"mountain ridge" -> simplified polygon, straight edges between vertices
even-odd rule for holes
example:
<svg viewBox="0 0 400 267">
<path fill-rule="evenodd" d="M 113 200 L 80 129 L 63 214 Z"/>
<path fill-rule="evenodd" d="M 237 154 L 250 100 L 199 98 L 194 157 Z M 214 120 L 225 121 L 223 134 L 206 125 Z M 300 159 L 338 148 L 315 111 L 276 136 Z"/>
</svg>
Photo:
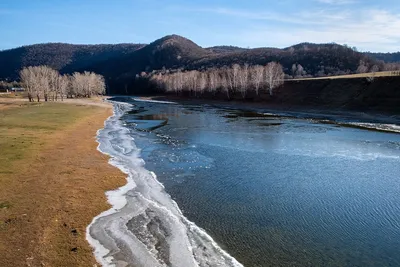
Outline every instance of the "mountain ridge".
<svg viewBox="0 0 400 267">
<path fill-rule="evenodd" d="M 32 65 L 47 65 L 58 70 L 62 73 L 71 73 L 77 71 L 94 71 L 104 76 L 110 88 L 115 88 L 115 91 L 131 91 L 135 84 L 134 78 L 144 72 L 148 73 L 158 70 L 200 70 L 210 68 L 219 68 L 236 64 L 264 65 L 272 61 L 281 62 L 286 75 L 293 75 L 292 67 L 300 65 L 304 76 L 322 76 L 355 73 L 361 61 L 370 69 L 374 66 L 379 69 L 384 69 L 386 65 L 371 54 L 361 53 L 352 48 L 334 43 L 317 44 L 311 43 L 300 43 L 284 48 L 261 47 L 257 48 L 244 48 L 232 46 L 218 46 L 203 48 L 187 38 L 174 34 L 165 36 L 148 44 L 136 44 L 132 43 L 118 44 L 78 45 L 62 43 L 48 43 L 31 45 L 0 51 L 0 80 L 12 80 L 18 79 L 18 73 L 21 68 Z"/>
</svg>

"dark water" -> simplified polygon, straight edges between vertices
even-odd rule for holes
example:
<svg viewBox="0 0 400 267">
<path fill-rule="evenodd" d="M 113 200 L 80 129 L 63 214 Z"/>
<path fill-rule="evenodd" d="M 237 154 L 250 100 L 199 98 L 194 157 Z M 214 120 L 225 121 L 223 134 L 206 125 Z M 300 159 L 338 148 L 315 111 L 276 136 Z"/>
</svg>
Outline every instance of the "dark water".
<svg viewBox="0 0 400 267">
<path fill-rule="evenodd" d="M 137 102 L 132 102 L 136 107 L 122 118 L 129 127 L 148 169 L 154 171 L 169 193 L 176 201 L 186 217 L 207 231 L 220 245 L 245 266 L 400 266 L 400 135 L 396 134 L 341 127 L 333 124 L 323 124 L 313 121 L 207 107 Z"/>
</svg>

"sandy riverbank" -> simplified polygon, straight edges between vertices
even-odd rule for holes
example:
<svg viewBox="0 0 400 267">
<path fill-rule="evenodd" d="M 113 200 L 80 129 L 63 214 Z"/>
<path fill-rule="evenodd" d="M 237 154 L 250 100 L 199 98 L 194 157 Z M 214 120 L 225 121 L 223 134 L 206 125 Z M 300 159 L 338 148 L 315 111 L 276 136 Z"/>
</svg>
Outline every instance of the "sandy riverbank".
<svg viewBox="0 0 400 267">
<path fill-rule="evenodd" d="M 94 266 L 96 262 L 91 248 L 85 238 L 85 230 L 87 226 L 96 215 L 109 208 L 104 192 L 116 188 L 125 184 L 125 175 L 115 168 L 108 164 L 108 157 L 97 151 L 96 132 L 103 127 L 104 122 L 112 113 L 112 106 L 100 99 L 82 100 L 68 100 L 63 103 L 53 103 L 31 104 L 23 100 L 0 99 L 0 180 L 0 266 Z"/>
</svg>

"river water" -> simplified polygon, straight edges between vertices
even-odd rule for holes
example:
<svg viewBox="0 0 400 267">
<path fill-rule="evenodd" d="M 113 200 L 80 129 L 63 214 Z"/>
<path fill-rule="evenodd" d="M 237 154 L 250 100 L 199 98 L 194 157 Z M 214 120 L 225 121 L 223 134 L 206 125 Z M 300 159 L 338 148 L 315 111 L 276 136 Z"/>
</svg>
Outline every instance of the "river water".
<svg viewBox="0 0 400 267">
<path fill-rule="evenodd" d="M 108 254 L 110 262 L 129 262 L 141 266 L 158 266 L 152 260 L 161 266 L 259 266 L 400 266 L 400 134 L 358 129 L 321 121 L 207 106 L 144 102 L 126 98 L 130 105 L 120 109 L 112 122 L 116 127 L 106 126 L 99 138 L 102 151 L 115 157 L 113 162 L 131 176 L 132 185 L 114 196 L 114 210 L 99 217 L 91 228 L 92 244 L 98 240 Z M 115 199 L 122 196 L 129 200 L 120 203 Z M 105 256 L 98 249 L 98 259 Z M 132 241 L 121 241 L 129 235 Z"/>
</svg>

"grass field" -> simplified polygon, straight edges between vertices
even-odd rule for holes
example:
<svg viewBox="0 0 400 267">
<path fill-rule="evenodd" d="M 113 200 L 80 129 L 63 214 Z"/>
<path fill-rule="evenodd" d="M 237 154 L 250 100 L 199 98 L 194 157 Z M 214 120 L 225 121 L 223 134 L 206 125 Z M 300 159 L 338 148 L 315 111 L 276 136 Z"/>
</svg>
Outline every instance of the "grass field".
<svg viewBox="0 0 400 267">
<path fill-rule="evenodd" d="M 0 99 L 5 98 L 11 98 L 13 99 L 18 98 L 22 98 L 27 97 L 25 93 L 23 92 L 18 92 L 16 93 L 0 93 Z"/>
<path fill-rule="evenodd" d="M 323 77 L 311 78 L 307 78 L 291 79 L 287 81 L 290 81 L 313 80 L 335 79 L 346 79 L 359 78 L 378 77 L 384 77 L 399 76 L 400 72 L 398 71 L 395 72 L 391 71 L 385 71 L 381 72 L 369 73 L 353 74 L 347 75 L 331 76 Z"/>
<path fill-rule="evenodd" d="M 93 266 L 95 262 L 91 249 L 85 239 L 85 229 L 95 215 L 109 208 L 105 198 L 104 192 L 122 185 L 125 180 L 124 175 L 107 163 L 107 157 L 96 150 L 95 134 L 98 129 L 102 127 L 104 120 L 111 114 L 111 109 L 94 105 L 51 103 L 38 103 L 3 101 L 0 97 L 0 266 Z"/>
</svg>

